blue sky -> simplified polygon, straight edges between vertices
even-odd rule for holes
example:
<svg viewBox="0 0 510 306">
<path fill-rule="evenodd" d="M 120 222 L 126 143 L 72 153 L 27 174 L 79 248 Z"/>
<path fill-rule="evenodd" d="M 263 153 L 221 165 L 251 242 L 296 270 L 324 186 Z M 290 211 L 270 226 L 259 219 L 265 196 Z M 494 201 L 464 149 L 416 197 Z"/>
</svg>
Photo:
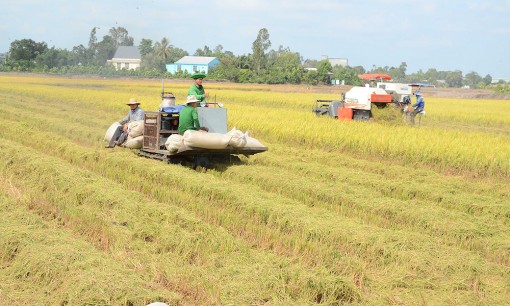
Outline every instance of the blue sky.
<svg viewBox="0 0 510 306">
<path fill-rule="evenodd" d="M 87 45 L 90 32 L 96 25 L 98 39 L 107 34 L 110 27 L 125 27 L 138 45 L 142 37 L 158 41 L 167 36 L 171 44 L 193 54 L 195 50 L 206 45 L 212 49 L 221 44 L 224 49 L 238 55 L 251 53 L 252 44 L 261 28 L 268 28 L 272 49 L 277 49 L 280 45 L 300 54 L 305 59 L 321 59 L 322 54 L 334 58 L 347 58 L 350 66 L 362 66 L 369 70 L 374 66 L 398 66 L 403 62 L 407 62 L 407 73 L 434 68 L 438 70 L 461 70 L 464 74 L 474 71 L 483 76 L 489 74 L 493 77 L 510 77 L 510 0 L 442 0 L 408 1 L 398 0 L 245 0 L 200 0 L 190 1 L 158 0 L 0 0 L 0 52 L 6 52 L 13 40 L 28 38 L 40 42 L 44 41 L 51 47 L 69 49 L 80 44 Z"/>
</svg>

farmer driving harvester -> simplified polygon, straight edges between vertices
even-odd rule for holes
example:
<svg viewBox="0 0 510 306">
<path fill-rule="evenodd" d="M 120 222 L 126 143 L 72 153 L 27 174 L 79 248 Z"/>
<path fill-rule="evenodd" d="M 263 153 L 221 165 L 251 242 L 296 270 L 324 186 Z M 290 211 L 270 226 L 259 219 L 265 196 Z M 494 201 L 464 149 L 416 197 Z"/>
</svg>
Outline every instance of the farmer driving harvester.
<svg viewBox="0 0 510 306">
<path fill-rule="evenodd" d="M 199 122 L 198 115 L 196 108 L 197 106 L 197 102 L 201 102 L 197 97 L 193 95 L 188 95 L 186 103 L 186 108 L 182 109 L 179 115 L 178 133 L 182 135 L 188 130 L 197 130 L 207 132 L 210 130 L 206 127 L 201 127 Z"/>
<path fill-rule="evenodd" d="M 206 100 L 209 96 L 209 95 L 205 90 L 202 84 L 203 80 L 206 76 L 202 73 L 196 73 L 191 76 L 194 80 L 194 82 L 191 86 L 188 91 L 188 95 L 193 95 L 198 99 L 200 103 L 198 106 L 207 106 L 207 100 Z"/>
</svg>

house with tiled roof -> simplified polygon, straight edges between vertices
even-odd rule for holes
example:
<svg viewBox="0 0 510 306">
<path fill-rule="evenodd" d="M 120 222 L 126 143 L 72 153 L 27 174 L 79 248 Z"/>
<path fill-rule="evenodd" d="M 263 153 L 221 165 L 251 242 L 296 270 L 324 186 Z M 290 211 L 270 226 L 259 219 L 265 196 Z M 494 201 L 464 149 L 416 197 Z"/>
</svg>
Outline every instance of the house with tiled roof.
<svg viewBox="0 0 510 306">
<path fill-rule="evenodd" d="M 117 70 L 126 69 L 130 69 L 134 70 L 140 68 L 141 60 L 141 55 L 138 46 L 119 46 L 115 53 L 115 54 L 111 60 L 107 60 L 107 64 L 113 65 Z"/>
</svg>

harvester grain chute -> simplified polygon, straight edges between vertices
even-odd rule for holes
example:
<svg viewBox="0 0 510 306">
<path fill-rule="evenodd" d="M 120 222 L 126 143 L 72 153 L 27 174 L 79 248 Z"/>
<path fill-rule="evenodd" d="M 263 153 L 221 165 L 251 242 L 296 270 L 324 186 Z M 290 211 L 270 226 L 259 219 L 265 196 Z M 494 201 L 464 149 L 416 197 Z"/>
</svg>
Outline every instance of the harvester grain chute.
<svg viewBox="0 0 510 306">
<path fill-rule="evenodd" d="M 406 84 L 387 82 L 391 80 L 391 76 L 384 74 L 362 74 L 357 77 L 368 82 L 365 86 L 355 86 L 343 94 L 341 100 L 316 100 L 316 104 L 312 111 L 318 116 L 325 116 L 349 120 L 368 120 L 372 115 L 372 104 L 379 108 L 384 108 L 391 104 L 402 109 L 411 102 L 410 96 L 412 95 L 412 87 Z"/>
</svg>

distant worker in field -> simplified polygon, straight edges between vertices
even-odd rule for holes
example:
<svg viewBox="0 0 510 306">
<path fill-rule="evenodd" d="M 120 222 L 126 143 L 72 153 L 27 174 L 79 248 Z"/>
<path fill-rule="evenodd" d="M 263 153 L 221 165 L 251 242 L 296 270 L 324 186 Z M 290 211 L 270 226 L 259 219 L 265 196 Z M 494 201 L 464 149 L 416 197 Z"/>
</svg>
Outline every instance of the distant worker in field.
<svg viewBox="0 0 510 306">
<path fill-rule="evenodd" d="M 197 105 L 197 102 L 200 102 L 200 99 L 193 95 L 188 95 L 186 103 L 186 108 L 182 109 L 179 115 L 179 119 L 178 134 L 183 135 L 185 131 L 190 130 L 197 130 L 207 132 L 209 128 L 205 127 L 201 127 L 198 117 L 198 113 L 196 109 Z"/>
<path fill-rule="evenodd" d="M 107 147 L 112 148 L 117 145 L 121 145 L 127 138 L 128 133 L 127 131 L 128 127 L 128 123 L 135 121 L 144 120 L 144 111 L 139 107 L 140 103 L 135 98 L 131 98 L 127 104 L 131 108 L 126 117 L 117 122 L 120 124 L 120 125 L 115 132 Z"/>
<path fill-rule="evenodd" d="M 417 99 L 416 103 L 411 106 L 415 108 L 411 114 L 411 124 L 414 125 L 416 115 L 424 111 L 425 102 L 423 98 L 420 90 L 417 91 L 413 94 L 416 95 Z"/>
<path fill-rule="evenodd" d="M 205 90 L 202 84 L 204 78 L 206 77 L 205 74 L 200 73 L 196 73 L 191 76 L 194 80 L 194 82 L 189 89 L 188 94 L 189 95 L 194 95 L 200 102 L 204 102 L 207 103 L 207 99 L 209 95 Z"/>
</svg>

